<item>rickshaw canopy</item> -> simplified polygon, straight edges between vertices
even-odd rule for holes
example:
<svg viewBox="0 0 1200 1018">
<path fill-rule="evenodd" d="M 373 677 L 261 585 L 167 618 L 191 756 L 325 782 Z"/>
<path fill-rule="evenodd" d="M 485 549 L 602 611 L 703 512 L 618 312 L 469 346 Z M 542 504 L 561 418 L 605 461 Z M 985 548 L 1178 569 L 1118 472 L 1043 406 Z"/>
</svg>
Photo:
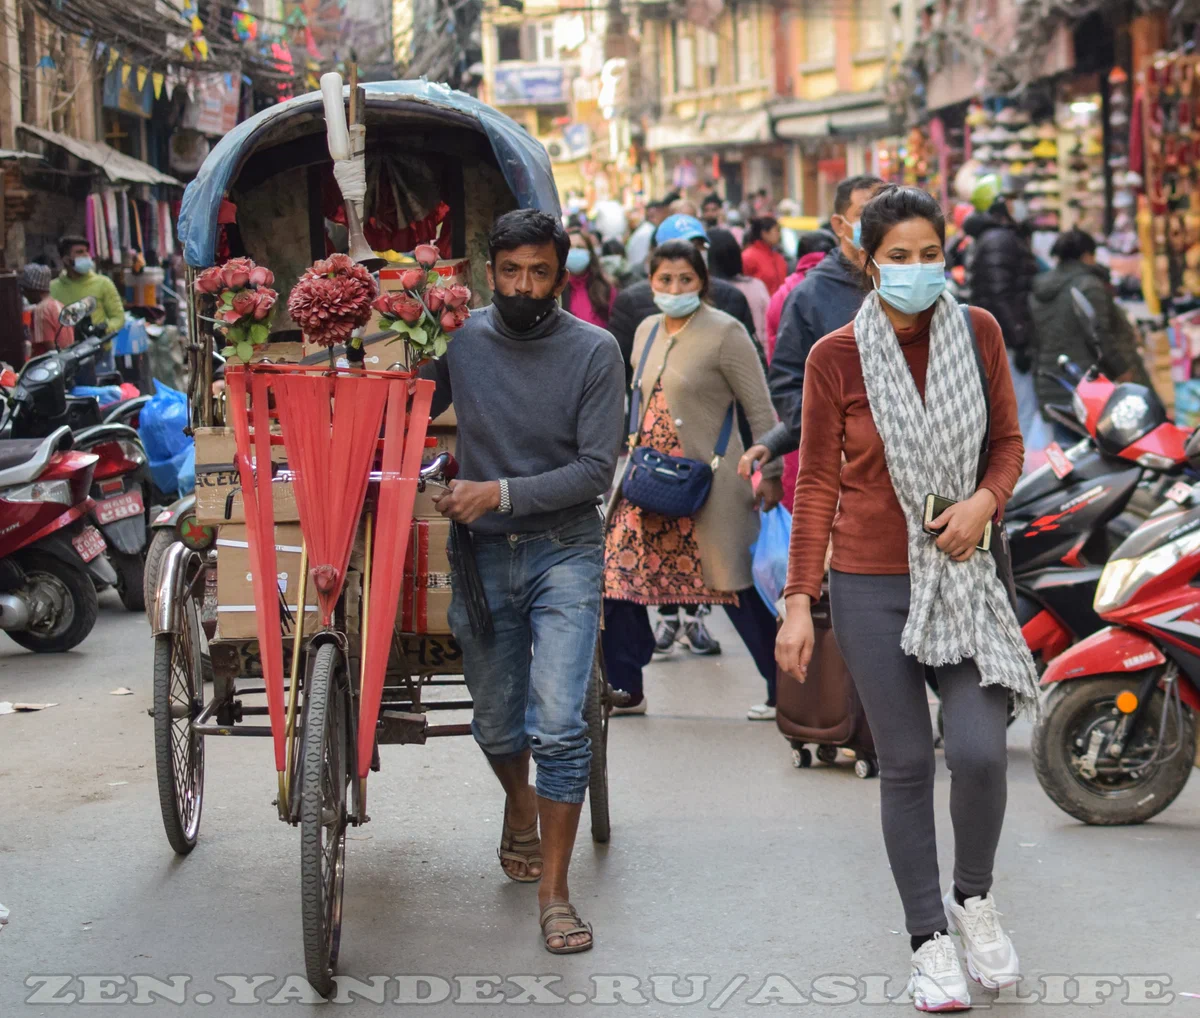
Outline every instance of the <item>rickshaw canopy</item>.
<svg viewBox="0 0 1200 1018">
<path fill-rule="evenodd" d="M 546 151 L 525 129 L 510 118 L 472 97 L 442 84 L 419 80 L 364 83 L 368 115 L 417 116 L 426 112 L 432 120 L 449 112 L 447 129 L 461 128 L 464 118 L 486 135 L 500 170 L 519 206 L 539 209 L 555 216 L 561 214 L 557 191 Z M 186 264 L 202 269 L 214 263 L 220 204 L 248 158 L 261 148 L 270 147 L 281 126 L 296 118 L 310 120 L 317 114 L 323 120 L 322 96 L 318 90 L 271 107 L 238 125 L 212 149 L 194 180 L 186 186 L 177 227 Z M 374 116 L 368 126 L 367 145 L 370 152 L 372 130 L 379 130 Z"/>
</svg>

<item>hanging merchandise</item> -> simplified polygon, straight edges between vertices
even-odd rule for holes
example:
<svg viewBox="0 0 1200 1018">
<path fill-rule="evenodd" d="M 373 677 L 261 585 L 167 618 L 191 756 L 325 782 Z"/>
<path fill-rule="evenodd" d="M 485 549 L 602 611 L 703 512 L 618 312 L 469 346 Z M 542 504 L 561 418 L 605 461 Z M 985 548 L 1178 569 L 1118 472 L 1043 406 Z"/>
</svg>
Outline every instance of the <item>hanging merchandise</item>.
<svg viewBox="0 0 1200 1018">
<path fill-rule="evenodd" d="M 105 190 L 103 194 L 103 204 L 108 242 L 108 257 L 110 261 L 118 261 L 120 257 L 119 253 L 121 249 L 117 194 L 111 190 Z"/>
<path fill-rule="evenodd" d="M 1030 113 L 1005 100 L 994 100 L 987 106 L 978 106 L 968 117 L 971 128 L 971 156 L 980 166 L 981 174 L 996 173 L 1002 181 L 1002 193 L 1010 202 L 1010 211 L 1017 220 L 1027 219 L 1037 230 L 1053 231 L 1058 229 L 1061 208 L 1058 131 L 1053 121 L 1047 118 L 1036 123 Z"/>
<path fill-rule="evenodd" d="M 1062 229 L 1078 228 L 1087 232 L 1102 243 L 1106 218 L 1106 182 L 1101 111 L 1102 101 L 1097 82 L 1089 80 L 1074 87 L 1064 89 L 1056 108 L 1061 177 L 1058 183 L 1063 198 Z"/>
</svg>

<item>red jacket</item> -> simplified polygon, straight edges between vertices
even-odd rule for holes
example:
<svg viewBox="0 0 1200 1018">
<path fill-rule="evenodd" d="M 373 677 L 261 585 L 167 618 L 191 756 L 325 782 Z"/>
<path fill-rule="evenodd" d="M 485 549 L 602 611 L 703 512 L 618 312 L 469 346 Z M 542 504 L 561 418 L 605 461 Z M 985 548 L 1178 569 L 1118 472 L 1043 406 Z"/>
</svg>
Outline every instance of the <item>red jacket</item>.
<svg viewBox="0 0 1200 1018">
<path fill-rule="evenodd" d="M 742 251 L 743 270 L 745 274 L 758 278 L 766 285 L 769 294 L 773 294 L 783 283 L 787 275 L 786 262 L 783 255 L 762 241 L 756 241 Z"/>
</svg>

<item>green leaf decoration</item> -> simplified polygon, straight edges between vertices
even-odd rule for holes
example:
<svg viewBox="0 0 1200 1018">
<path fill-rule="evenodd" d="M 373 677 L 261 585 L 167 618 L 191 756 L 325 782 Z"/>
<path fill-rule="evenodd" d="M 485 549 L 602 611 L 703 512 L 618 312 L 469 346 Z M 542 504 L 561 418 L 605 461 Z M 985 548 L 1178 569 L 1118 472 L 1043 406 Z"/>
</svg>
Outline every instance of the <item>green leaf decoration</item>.
<svg viewBox="0 0 1200 1018">
<path fill-rule="evenodd" d="M 235 293 L 231 290 L 227 289 L 220 294 L 220 299 L 222 303 L 227 305 L 231 304 Z"/>
<path fill-rule="evenodd" d="M 428 273 L 426 283 L 430 286 L 436 285 L 440 282 L 441 278 L 440 274 L 436 271 L 431 269 Z"/>
<path fill-rule="evenodd" d="M 426 330 L 423 326 L 415 326 L 410 333 L 411 340 L 414 344 L 423 348 L 428 343 L 428 336 Z"/>
<path fill-rule="evenodd" d="M 246 339 L 245 328 L 240 324 L 230 326 L 227 330 L 226 334 L 226 338 L 229 343 L 236 345 L 242 342 Z"/>
<path fill-rule="evenodd" d="M 250 326 L 249 333 L 250 342 L 255 345 L 260 345 L 267 342 L 269 334 L 269 329 L 264 323 L 256 323 Z"/>
<path fill-rule="evenodd" d="M 228 358 L 236 355 L 236 347 L 229 345 L 223 348 L 221 352 L 221 356 Z"/>
<path fill-rule="evenodd" d="M 238 357 L 245 362 L 249 362 L 253 354 L 253 347 L 251 343 L 247 341 L 243 341 L 238 343 L 236 348 Z"/>
<path fill-rule="evenodd" d="M 446 335 L 439 335 L 434 342 L 434 355 L 437 357 L 441 357 L 446 353 L 448 346 L 448 341 Z"/>
</svg>

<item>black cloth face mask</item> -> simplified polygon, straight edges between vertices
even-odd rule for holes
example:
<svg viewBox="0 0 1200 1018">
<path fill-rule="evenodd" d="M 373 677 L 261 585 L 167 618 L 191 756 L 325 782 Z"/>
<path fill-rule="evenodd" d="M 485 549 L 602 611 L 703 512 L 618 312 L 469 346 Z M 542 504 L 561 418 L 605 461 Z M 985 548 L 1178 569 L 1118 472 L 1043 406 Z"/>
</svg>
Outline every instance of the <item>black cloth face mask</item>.
<svg viewBox="0 0 1200 1018">
<path fill-rule="evenodd" d="M 542 298 L 537 298 L 521 295 L 504 295 L 497 291 L 493 293 L 492 301 L 507 327 L 515 333 L 523 333 L 531 331 L 554 310 L 558 303 L 557 298 L 553 295 Z"/>
</svg>

